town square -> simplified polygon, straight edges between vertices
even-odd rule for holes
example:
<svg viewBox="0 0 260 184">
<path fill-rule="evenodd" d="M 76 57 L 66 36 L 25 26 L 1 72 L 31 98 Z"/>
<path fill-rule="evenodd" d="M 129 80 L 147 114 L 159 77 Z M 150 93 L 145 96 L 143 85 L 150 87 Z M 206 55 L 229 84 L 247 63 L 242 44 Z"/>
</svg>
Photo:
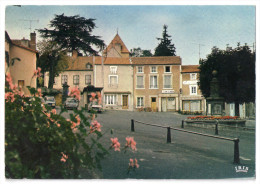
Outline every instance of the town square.
<svg viewBox="0 0 260 184">
<path fill-rule="evenodd" d="M 186 179 L 191 181 L 199 179 L 234 179 L 239 182 L 248 179 L 255 183 L 257 179 L 256 148 L 257 130 L 256 111 L 256 56 L 257 48 L 256 39 L 257 5 L 254 0 L 251 5 L 119 5 L 66 5 L 62 6 L 52 5 L 15 5 L 9 4 L 5 5 L 4 44 L 5 67 L 3 67 L 5 92 L 4 105 L 4 180 L 21 179 L 115 179 L 174 179 Z"/>
</svg>

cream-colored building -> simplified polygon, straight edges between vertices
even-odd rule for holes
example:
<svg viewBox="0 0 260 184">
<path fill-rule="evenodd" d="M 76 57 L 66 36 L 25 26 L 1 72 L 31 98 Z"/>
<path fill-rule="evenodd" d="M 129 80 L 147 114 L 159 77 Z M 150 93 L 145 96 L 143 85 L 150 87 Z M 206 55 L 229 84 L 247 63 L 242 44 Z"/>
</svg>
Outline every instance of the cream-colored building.
<svg viewBox="0 0 260 184">
<path fill-rule="evenodd" d="M 103 98 L 103 106 L 105 109 L 128 110 L 133 110 L 133 68 L 130 62 L 129 58 L 109 57 L 104 58 L 103 65 L 100 57 L 95 63 L 94 74 L 95 81 L 93 86 L 103 88 L 102 94 Z"/>
<path fill-rule="evenodd" d="M 181 80 L 180 87 L 181 91 L 180 100 L 180 109 L 181 111 L 192 112 L 205 112 L 206 106 L 206 101 L 201 92 L 198 85 L 199 79 L 199 65 L 184 65 L 180 68 L 182 68 L 181 73 Z"/>
<path fill-rule="evenodd" d="M 18 41 L 14 42 L 16 41 L 11 40 L 7 32 L 5 32 L 5 49 L 6 61 L 5 70 L 6 72 L 10 72 L 13 82 L 13 83 L 18 85 L 18 87 L 22 89 L 26 95 L 29 95 L 29 92 L 26 86 L 30 86 L 36 88 L 36 77 L 33 77 L 34 72 L 36 69 L 37 51 L 31 48 L 30 49 L 30 45 L 22 44 L 24 45 L 19 45 Z M 35 41 L 35 33 L 31 33 L 31 39 L 30 43 L 34 43 L 32 42 Z M 9 68 L 8 68 L 7 64 L 7 60 L 11 61 L 14 59 L 16 59 L 15 60 L 14 64 L 10 63 Z M 19 60 L 14 58 L 18 58 L 19 58 L 20 62 Z"/>
<path fill-rule="evenodd" d="M 80 91 L 84 91 L 82 90 L 89 85 L 93 85 L 93 61 L 94 57 L 74 56 L 72 56 L 68 62 L 68 68 L 66 69 L 62 72 L 58 76 L 54 78 L 54 83 L 53 88 L 60 90 L 64 87 L 62 87 L 65 82 L 71 87 L 73 87 L 77 86 L 80 90 Z M 49 78 L 49 74 L 50 73 L 46 72 L 44 78 L 44 87 L 48 87 Z"/>
<path fill-rule="evenodd" d="M 177 111 L 179 108 L 179 96 L 180 82 L 181 62 L 181 58 L 177 56 L 165 56 L 161 57 L 139 57 L 131 58 L 133 65 L 134 75 L 133 79 L 134 89 L 134 110 L 149 109 L 148 111 L 157 111 L 161 112 L 172 111 Z"/>
</svg>

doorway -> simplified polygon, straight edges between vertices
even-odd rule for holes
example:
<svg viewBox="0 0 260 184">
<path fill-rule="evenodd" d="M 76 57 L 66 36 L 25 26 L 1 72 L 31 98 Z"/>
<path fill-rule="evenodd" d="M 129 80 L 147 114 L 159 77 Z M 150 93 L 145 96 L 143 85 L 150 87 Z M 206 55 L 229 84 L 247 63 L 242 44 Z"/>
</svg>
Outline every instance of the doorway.
<svg viewBox="0 0 260 184">
<path fill-rule="evenodd" d="M 156 101 L 156 97 L 152 97 L 151 100 L 151 108 L 153 112 L 156 112 L 157 110 Z"/>
<path fill-rule="evenodd" d="M 123 104 L 122 108 L 124 109 L 128 109 L 128 95 L 124 95 L 122 96 L 123 98 Z"/>
</svg>

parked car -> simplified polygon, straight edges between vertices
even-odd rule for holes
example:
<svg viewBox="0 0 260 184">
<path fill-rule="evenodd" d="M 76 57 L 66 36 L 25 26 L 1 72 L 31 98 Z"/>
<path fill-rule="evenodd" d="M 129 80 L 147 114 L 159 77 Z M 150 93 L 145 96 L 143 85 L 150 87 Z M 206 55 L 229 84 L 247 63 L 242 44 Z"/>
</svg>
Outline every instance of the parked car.
<svg viewBox="0 0 260 184">
<path fill-rule="evenodd" d="M 89 111 L 94 110 L 98 112 L 103 112 L 103 106 L 99 104 L 96 102 L 90 102 L 88 106 L 88 109 Z"/>
<path fill-rule="evenodd" d="M 75 98 L 67 98 L 64 104 L 64 107 L 67 109 L 77 109 L 79 105 L 78 99 L 77 101 Z"/>
<path fill-rule="evenodd" d="M 39 97 L 41 101 L 41 104 L 42 108 L 44 103 L 45 105 L 45 102 L 43 98 L 41 97 Z M 32 103 L 30 102 L 35 101 L 35 97 L 29 97 L 29 102 Z M 26 106 L 28 106 L 28 103 L 23 104 Z"/>
<path fill-rule="evenodd" d="M 46 104 L 52 107 L 53 108 L 57 107 L 56 106 L 56 102 L 54 96 L 46 96 L 44 97 L 45 103 Z"/>
</svg>

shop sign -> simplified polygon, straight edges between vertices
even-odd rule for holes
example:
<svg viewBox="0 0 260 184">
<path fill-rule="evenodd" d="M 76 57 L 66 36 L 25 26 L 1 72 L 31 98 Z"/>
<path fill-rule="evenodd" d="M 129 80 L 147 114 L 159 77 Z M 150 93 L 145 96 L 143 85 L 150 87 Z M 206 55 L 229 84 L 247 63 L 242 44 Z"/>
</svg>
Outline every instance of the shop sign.
<svg viewBox="0 0 260 184">
<path fill-rule="evenodd" d="M 196 85 L 198 81 L 196 80 L 194 81 L 183 81 L 183 84 L 186 85 Z"/>
<path fill-rule="evenodd" d="M 162 90 L 162 93 L 166 94 L 164 93 L 169 94 L 175 93 L 174 92 L 174 90 Z"/>
</svg>

